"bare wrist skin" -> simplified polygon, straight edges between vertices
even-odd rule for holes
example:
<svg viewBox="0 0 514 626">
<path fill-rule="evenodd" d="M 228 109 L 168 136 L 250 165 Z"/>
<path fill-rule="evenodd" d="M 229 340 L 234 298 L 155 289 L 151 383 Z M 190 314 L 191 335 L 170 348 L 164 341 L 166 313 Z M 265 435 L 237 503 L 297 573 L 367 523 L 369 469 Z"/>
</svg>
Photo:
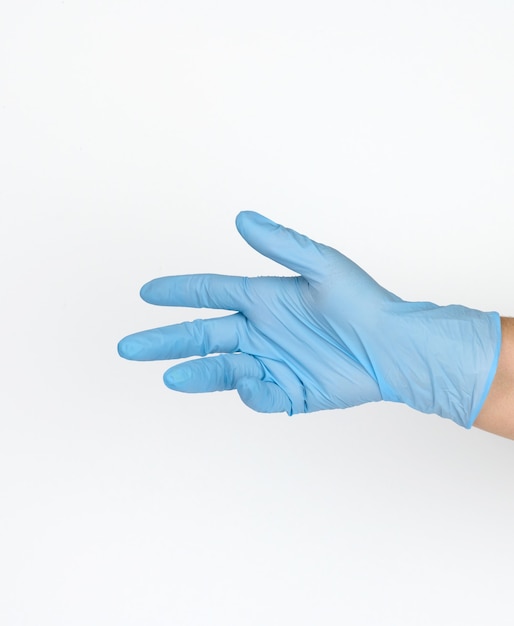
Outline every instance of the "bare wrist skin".
<svg viewBox="0 0 514 626">
<path fill-rule="evenodd" d="M 475 427 L 507 438 L 514 439 L 514 318 L 501 317 L 502 339 L 498 367 L 491 388 L 482 408 L 474 423 Z"/>
</svg>

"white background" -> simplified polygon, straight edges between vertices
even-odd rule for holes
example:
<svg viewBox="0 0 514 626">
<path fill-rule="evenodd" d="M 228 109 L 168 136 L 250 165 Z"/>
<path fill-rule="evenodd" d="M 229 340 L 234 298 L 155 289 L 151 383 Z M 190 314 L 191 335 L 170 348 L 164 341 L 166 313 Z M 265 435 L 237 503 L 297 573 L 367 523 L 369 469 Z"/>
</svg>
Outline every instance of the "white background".
<svg viewBox="0 0 514 626">
<path fill-rule="evenodd" d="M 390 403 L 292 417 L 254 413 L 232 392 L 192 396 L 167 390 L 161 379 L 170 362 L 134 363 L 119 359 L 115 345 L 124 334 L 220 312 L 152 307 L 138 299 L 139 286 L 153 277 L 179 273 L 289 274 L 254 251 L 239 237 L 233 222 L 238 211 L 250 208 L 342 251 L 402 298 L 461 304 L 513 316 L 514 5 L 507 1 L 307 1 L 21 1 L 0 3 L 0 251 L 1 257 L 0 622 L 6 626 L 159 625 L 187 626 L 314 625 L 511 625 L 514 620 L 514 442 Z"/>
</svg>

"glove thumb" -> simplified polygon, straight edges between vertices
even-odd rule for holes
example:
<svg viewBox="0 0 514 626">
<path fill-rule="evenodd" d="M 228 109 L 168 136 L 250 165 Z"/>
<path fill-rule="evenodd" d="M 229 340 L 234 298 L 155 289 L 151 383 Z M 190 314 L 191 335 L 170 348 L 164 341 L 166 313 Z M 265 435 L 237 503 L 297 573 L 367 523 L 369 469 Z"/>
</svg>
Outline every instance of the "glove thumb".
<svg viewBox="0 0 514 626">
<path fill-rule="evenodd" d="M 249 245 L 265 256 L 296 272 L 313 284 L 320 283 L 331 273 L 344 257 L 334 249 L 319 243 L 295 231 L 278 224 L 256 212 L 250 211 L 241 211 L 236 218 L 236 226 L 239 232 Z"/>
</svg>

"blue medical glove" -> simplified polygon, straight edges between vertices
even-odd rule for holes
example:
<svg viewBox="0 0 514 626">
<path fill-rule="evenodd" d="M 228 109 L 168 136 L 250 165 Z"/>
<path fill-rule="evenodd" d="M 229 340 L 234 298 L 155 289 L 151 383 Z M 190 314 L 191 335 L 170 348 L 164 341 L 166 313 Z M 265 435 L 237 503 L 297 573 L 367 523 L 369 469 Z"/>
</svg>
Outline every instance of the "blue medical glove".
<svg viewBox="0 0 514 626">
<path fill-rule="evenodd" d="M 487 313 L 457 305 L 441 306 L 428 302 L 407 302 L 383 288 L 356 264 L 339 252 L 275 223 L 255 212 L 246 211 L 239 213 L 236 222 L 239 232 L 254 249 L 299 274 L 294 277 L 241 277 L 206 274 L 163 277 L 151 281 L 141 288 L 141 297 L 150 304 L 232 310 L 238 313 L 212 319 L 198 320 L 140 332 L 124 338 L 118 345 L 119 355 L 132 360 L 175 359 L 194 356 L 217 355 L 183 362 L 165 371 L 164 381 L 169 388 L 185 392 L 207 392 L 236 389 L 244 403 L 256 411 L 298 413 L 355 406 L 363 403 L 384 400 L 404 403 L 420 411 L 446 417 L 467 428 L 471 427 L 487 395 L 497 367 L 501 340 L 500 316 L 494 312 Z"/>
</svg>

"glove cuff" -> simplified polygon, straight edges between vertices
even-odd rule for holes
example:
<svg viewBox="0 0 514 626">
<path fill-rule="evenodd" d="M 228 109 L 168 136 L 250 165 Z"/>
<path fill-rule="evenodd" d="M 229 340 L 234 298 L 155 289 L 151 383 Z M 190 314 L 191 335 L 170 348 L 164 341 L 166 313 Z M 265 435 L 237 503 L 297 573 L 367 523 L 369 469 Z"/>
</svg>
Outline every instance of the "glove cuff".
<svg viewBox="0 0 514 626">
<path fill-rule="evenodd" d="M 388 341 L 396 347 L 395 359 L 382 363 L 378 352 L 375 360 L 377 379 L 384 400 L 404 403 L 419 411 L 438 415 L 449 419 L 466 428 L 471 428 L 487 397 L 497 369 L 501 345 L 501 319 L 497 312 L 485 312 L 458 305 L 439 306 L 432 303 L 403 303 L 395 304 L 395 313 L 398 323 L 389 326 L 393 331 L 388 334 Z"/>
<path fill-rule="evenodd" d="M 463 426 L 470 429 L 473 425 L 484 404 L 489 392 L 497 370 L 500 355 L 502 334 L 501 325 L 501 320 L 500 316 L 496 311 L 488 314 L 492 322 L 493 327 L 496 332 L 496 344 L 494 350 L 493 358 L 491 364 L 483 389 L 482 393 L 472 410 L 468 420 Z"/>
</svg>

